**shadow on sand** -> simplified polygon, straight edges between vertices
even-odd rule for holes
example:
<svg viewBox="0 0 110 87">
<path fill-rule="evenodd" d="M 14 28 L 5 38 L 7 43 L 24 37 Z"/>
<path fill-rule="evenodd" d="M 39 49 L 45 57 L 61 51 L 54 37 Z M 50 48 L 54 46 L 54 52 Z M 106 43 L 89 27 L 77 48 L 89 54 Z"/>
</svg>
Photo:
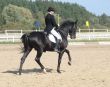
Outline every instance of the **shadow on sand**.
<svg viewBox="0 0 110 87">
<path fill-rule="evenodd" d="M 24 69 L 23 68 L 22 73 L 27 73 L 25 74 L 32 73 L 42 73 L 42 70 L 40 69 L 33 68 L 35 69 Z M 9 73 L 14 74 L 18 74 L 18 70 L 10 70 L 2 72 L 3 73 Z M 52 73 L 52 71 L 53 69 L 46 68 L 46 71 L 50 73 Z"/>
</svg>

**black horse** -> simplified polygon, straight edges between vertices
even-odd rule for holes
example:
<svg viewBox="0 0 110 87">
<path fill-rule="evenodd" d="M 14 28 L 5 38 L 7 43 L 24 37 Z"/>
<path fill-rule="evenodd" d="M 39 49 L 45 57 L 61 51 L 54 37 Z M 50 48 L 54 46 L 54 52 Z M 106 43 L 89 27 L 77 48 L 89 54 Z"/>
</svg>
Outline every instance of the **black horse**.
<svg viewBox="0 0 110 87">
<path fill-rule="evenodd" d="M 21 39 L 24 46 L 23 49 L 23 53 L 24 53 L 21 59 L 19 71 L 19 75 L 21 75 L 22 68 L 23 64 L 24 63 L 26 58 L 30 52 L 33 48 L 37 51 L 37 54 L 35 60 L 39 65 L 44 72 L 46 72 L 45 68 L 40 61 L 41 55 L 42 57 L 43 52 L 48 51 L 54 51 L 53 42 L 50 41 L 44 32 L 30 32 L 32 33 L 22 35 Z M 66 21 L 64 22 L 60 25 L 58 32 L 61 34 L 62 40 L 63 41 L 59 44 L 60 46 L 60 48 L 61 52 L 59 52 L 58 61 L 57 72 L 60 73 L 61 73 L 60 70 L 60 66 L 62 57 L 65 51 L 68 55 L 69 60 L 68 64 L 71 65 L 71 58 L 69 50 L 66 49 L 68 44 L 68 42 L 67 37 L 69 33 L 71 39 L 77 38 L 76 37 L 77 21 L 73 22 L 74 21 Z"/>
</svg>

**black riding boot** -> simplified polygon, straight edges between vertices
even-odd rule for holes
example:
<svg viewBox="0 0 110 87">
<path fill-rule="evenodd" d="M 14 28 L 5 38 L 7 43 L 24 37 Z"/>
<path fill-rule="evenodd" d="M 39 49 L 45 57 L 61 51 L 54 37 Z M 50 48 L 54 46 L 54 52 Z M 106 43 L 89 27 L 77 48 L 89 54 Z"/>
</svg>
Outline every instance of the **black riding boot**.
<svg viewBox="0 0 110 87">
<path fill-rule="evenodd" d="M 59 43 L 60 45 L 60 40 L 58 38 L 56 41 L 56 45 L 54 49 L 54 51 L 59 52 L 60 52 L 60 47 Z"/>
</svg>

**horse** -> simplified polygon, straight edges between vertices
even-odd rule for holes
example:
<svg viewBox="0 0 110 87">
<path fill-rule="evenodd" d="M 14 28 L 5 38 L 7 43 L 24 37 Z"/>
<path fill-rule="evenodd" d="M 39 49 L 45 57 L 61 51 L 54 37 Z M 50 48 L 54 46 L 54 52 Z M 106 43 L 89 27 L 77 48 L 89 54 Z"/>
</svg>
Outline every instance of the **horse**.
<svg viewBox="0 0 110 87">
<path fill-rule="evenodd" d="M 41 63 L 40 59 L 43 53 L 44 52 L 49 51 L 53 51 L 54 53 L 54 49 L 53 44 L 56 44 L 52 42 L 51 42 L 48 37 L 45 33 L 40 31 L 39 32 L 33 31 L 35 32 L 26 33 L 22 35 L 21 40 L 22 42 L 24 47 L 23 48 L 23 53 L 24 53 L 21 59 L 20 64 L 19 70 L 18 72 L 20 76 L 21 74 L 22 68 L 26 58 L 33 48 L 37 51 L 37 56 L 36 54 L 35 60 L 41 68 L 43 72 L 46 72 L 46 70 L 42 63 Z M 65 21 L 60 25 L 58 30 L 57 30 L 60 34 L 62 38 L 62 40 L 59 45 L 60 45 L 60 52 L 58 54 L 58 59 L 57 72 L 60 73 L 61 73 L 60 69 L 60 65 L 61 63 L 62 57 L 65 51 L 67 53 L 69 61 L 68 64 L 71 65 L 71 58 L 69 50 L 67 49 L 68 43 L 68 36 L 69 34 L 71 39 L 75 39 L 76 37 L 77 21 L 77 20 L 75 21 Z"/>
</svg>

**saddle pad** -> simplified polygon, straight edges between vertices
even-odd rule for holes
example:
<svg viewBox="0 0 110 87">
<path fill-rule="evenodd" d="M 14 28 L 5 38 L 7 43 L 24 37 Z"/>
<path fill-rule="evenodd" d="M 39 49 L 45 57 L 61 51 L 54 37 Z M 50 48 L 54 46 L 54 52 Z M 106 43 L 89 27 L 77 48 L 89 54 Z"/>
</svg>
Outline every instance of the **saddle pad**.
<svg viewBox="0 0 110 87">
<path fill-rule="evenodd" d="M 55 37 L 51 34 L 49 34 L 48 37 L 51 42 L 56 43 L 56 41 Z"/>
<path fill-rule="evenodd" d="M 48 37 L 51 42 L 56 43 L 56 38 L 59 39 L 52 34 L 49 34 Z M 62 41 L 62 37 L 60 40 Z M 59 35 L 60 35 L 60 34 L 59 33 Z"/>
</svg>

